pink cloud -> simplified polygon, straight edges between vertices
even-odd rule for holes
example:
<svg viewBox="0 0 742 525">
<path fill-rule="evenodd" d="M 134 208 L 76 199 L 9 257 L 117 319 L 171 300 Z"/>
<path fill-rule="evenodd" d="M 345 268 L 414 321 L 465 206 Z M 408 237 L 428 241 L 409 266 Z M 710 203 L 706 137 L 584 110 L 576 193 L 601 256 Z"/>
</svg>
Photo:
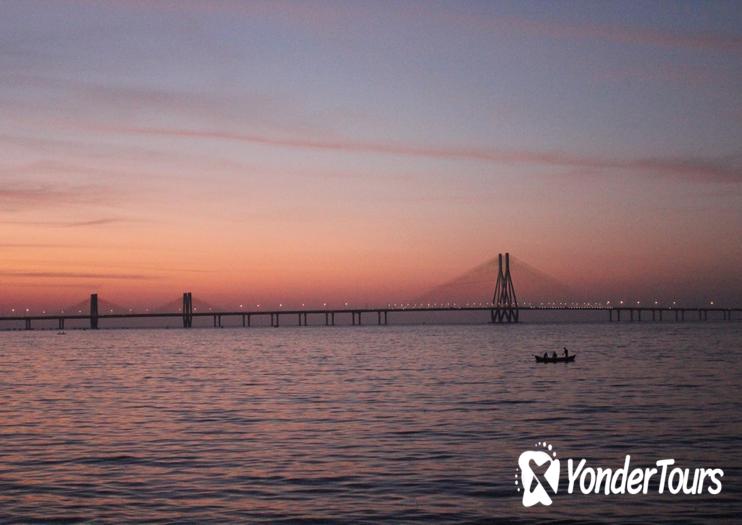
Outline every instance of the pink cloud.
<svg viewBox="0 0 742 525">
<path fill-rule="evenodd" d="M 134 280 L 154 279 L 154 276 L 139 274 L 108 274 L 98 273 L 76 272 L 56 272 L 34 271 L 1 271 L 0 276 L 9 277 L 40 278 L 67 279 L 65 278 L 76 279 L 99 279 Z"/>
<path fill-rule="evenodd" d="M 267 146 L 334 151 L 350 153 L 397 155 L 456 160 L 472 160 L 508 164 L 537 165 L 563 168 L 595 170 L 624 170 L 634 172 L 648 172 L 668 176 L 674 176 L 692 180 L 722 182 L 742 182 L 742 168 L 730 159 L 714 160 L 684 158 L 604 159 L 556 152 L 529 150 L 490 150 L 461 147 L 433 147 L 391 143 L 303 138 L 283 138 L 258 134 L 173 128 L 120 127 L 100 129 L 111 132 L 202 140 L 227 140 Z"/>
</svg>

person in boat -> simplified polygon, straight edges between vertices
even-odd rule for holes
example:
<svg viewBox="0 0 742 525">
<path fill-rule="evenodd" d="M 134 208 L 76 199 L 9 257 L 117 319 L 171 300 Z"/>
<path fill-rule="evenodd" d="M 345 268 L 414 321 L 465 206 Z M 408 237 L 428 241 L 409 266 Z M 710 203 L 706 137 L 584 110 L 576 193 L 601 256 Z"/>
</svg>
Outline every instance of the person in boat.
<svg viewBox="0 0 742 525">
<path fill-rule="evenodd" d="M 545 352 L 543 358 L 545 360 L 549 359 L 548 358 L 548 354 L 549 353 Z"/>
<path fill-rule="evenodd" d="M 553 355 L 553 359 L 557 359 L 557 354 L 554 350 Z"/>
<path fill-rule="evenodd" d="M 569 357 L 569 352 L 567 348 L 565 346 L 564 349 L 564 357 L 567 358 Z"/>
</svg>

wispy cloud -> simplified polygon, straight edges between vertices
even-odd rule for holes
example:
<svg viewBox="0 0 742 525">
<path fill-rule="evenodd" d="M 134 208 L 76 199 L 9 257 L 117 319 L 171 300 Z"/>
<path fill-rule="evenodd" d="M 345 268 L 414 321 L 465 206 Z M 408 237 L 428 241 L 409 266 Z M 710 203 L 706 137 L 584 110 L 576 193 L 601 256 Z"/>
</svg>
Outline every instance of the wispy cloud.
<svg viewBox="0 0 742 525">
<path fill-rule="evenodd" d="M 0 249 L 7 249 L 16 248 L 20 249 L 33 248 L 66 249 L 73 248 L 78 248 L 82 246 L 74 244 L 52 243 L 0 243 Z"/>
<path fill-rule="evenodd" d="M 735 34 L 729 34 L 673 31 L 637 26 L 596 24 L 572 24 L 554 21 L 537 20 L 513 16 L 499 16 L 491 18 L 483 17 L 472 18 L 471 21 L 477 25 L 490 24 L 498 28 L 519 31 L 540 36 L 559 38 L 571 38 L 600 40 L 623 44 L 636 44 L 672 48 L 682 48 L 738 52 L 742 52 L 742 36 Z"/>
<path fill-rule="evenodd" d="M 365 153 L 410 156 L 457 160 L 468 160 L 517 165 L 538 165 L 573 169 L 577 168 L 600 171 L 611 170 L 651 173 L 693 180 L 715 182 L 742 182 L 742 167 L 736 158 L 711 159 L 683 158 L 604 159 L 557 152 L 530 150 L 504 150 L 457 147 L 433 147 L 391 143 L 299 138 L 282 138 L 256 134 L 201 130 L 165 128 L 121 127 L 107 129 L 113 132 L 191 139 L 226 140 L 267 146 L 336 151 L 350 153 Z"/>
<path fill-rule="evenodd" d="M 41 221 L 19 220 L 4 220 L 0 221 L 0 224 L 8 224 L 34 226 L 45 226 L 69 228 L 87 227 L 107 225 L 120 223 L 141 222 L 141 220 L 113 217 L 104 217 L 100 218 L 77 221 Z"/>
<path fill-rule="evenodd" d="M 38 207 L 49 207 L 71 205 L 110 203 L 120 192 L 114 193 L 107 187 L 96 184 L 73 184 L 4 178 L 4 172 L 13 171 L 3 167 L 0 171 L 2 186 L 0 190 L 0 210 L 7 212 L 15 212 Z M 13 173 L 17 177 L 23 173 Z"/>
<path fill-rule="evenodd" d="M 116 223 L 129 222 L 131 221 L 127 219 L 117 218 L 100 218 L 96 219 L 80 221 L 73 221 L 60 224 L 66 227 L 78 227 L 93 226 L 113 224 Z"/>
<path fill-rule="evenodd" d="M 103 273 L 75 272 L 58 272 L 36 271 L 0 271 L 0 276 L 6 277 L 27 278 L 41 278 L 64 279 L 94 279 L 117 280 L 143 280 L 156 279 L 156 276 L 141 274 L 125 274 Z"/>
<path fill-rule="evenodd" d="M 536 19 L 531 17 L 478 13 L 468 13 L 459 6 L 447 8 L 426 5 L 424 10 L 416 3 L 399 5 L 396 10 L 386 12 L 389 17 L 406 17 L 418 23 L 421 19 L 430 18 L 446 22 L 459 21 L 469 29 L 475 28 L 524 33 L 542 37 L 598 40 L 626 44 L 634 44 L 668 48 L 679 48 L 742 52 L 742 36 L 735 34 L 683 31 L 647 27 L 637 24 L 569 23 L 557 20 Z M 115 4 L 128 8 L 166 10 L 178 13 L 189 11 L 204 15 L 219 13 L 234 16 L 254 17 L 258 16 L 279 17 L 289 22 L 326 33 L 331 30 L 345 27 L 379 14 L 365 3 L 317 4 L 308 5 L 302 2 L 285 2 L 273 0 L 269 2 L 245 2 L 228 0 L 216 3 L 207 3 L 189 0 L 154 2 L 130 0 Z"/>
</svg>

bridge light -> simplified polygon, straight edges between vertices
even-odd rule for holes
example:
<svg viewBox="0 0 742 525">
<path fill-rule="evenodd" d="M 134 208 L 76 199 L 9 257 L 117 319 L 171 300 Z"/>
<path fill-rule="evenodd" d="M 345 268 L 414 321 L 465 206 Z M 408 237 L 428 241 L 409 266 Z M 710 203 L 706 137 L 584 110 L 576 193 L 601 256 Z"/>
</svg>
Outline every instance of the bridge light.
<svg viewBox="0 0 742 525">
<path fill-rule="evenodd" d="M 714 301 L 710 301 L 710 304 L 713 305 L 714 305 Z"/>
</svg>

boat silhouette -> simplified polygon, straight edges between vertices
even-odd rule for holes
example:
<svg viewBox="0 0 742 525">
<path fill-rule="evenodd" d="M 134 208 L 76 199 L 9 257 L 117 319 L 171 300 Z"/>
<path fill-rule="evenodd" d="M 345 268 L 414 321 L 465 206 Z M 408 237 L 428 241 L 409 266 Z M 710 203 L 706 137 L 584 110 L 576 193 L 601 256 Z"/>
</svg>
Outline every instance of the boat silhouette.
<svg viewBox="0 0 742 525">
<path fill-rule="evenodd" d="M 563 363 L 574 362 L 576 354 L 565 356 L 555 356 L 557 357 L 549 356 L 546 357 L 542 356 L 534 355 L 537 363 Z"/>
</svg>

